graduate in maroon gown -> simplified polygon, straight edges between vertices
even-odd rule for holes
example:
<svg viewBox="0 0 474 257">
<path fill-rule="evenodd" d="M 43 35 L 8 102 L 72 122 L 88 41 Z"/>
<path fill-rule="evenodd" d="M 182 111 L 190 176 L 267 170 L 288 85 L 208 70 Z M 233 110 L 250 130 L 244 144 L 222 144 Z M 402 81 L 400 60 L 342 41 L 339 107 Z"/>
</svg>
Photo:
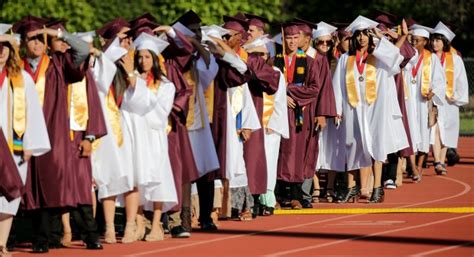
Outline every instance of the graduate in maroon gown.
<svg viewBox="0 0 474 257">
<path fill-rule="evenodd" d="M 248 82 L 248 86 L 259 118 L 262 129 L 253 132 L 251 137 L 244 145 L 244 156 L 250 193 L 253 195 L 254 201 L 253 217 L 255 218 L 258 212 L 259 206 L 259 195 L 267 192 L 267 168 L 265 154 L 264 135 L 265 131 L 263 122 L 264 118 L 264 113 L 269 107 L 267 106 L 273 106 L 273 96 L 278 88 L 280 73 L 274 70 L 272 66 L 268 65 L 260 53 L 248 53 L 247 63 L 250 73 L 250 78 Z M 253 15 L 245 14 L 249 18 L 249 40 L 247 43 L 257 39 L 259 34 L 264 32 L 264 26 L 267 19 Z M 266 116 L 272 115 L 267 111 Z"/>
<path fill-rule="evenodd" d="M 278 177 L 279 183 L 278 187 L 279 201 L 289 203 L 291 207 L 297 209 L 302 207 L 299 200 L 301 199 L 301 185 L 305 178 L 313 178 L 317 155 L 317 135 L 315 117 L 319 115 L 319 107 L 324 106 L 325 99 L 319 98 L 324 85 L 321 79 L 331 75 L 322 73 L 330 70 L 327 61 L 319 63 L 312 58 L 307 56 L 305 52 L 298 48 L 301 35 L 300 23 L 292 23 L 284 24 L 283 35 L 283 53 L 278 53 L 274 59 L 274 63 L 285 75 L 288 86 L 288 119 L 290 131 L 290 139 L 282 139 L 278 163 Z M 289 197 L 280 189 L 290 187 Z"/>
<path fill-rule="evenodd" d="M 48 247 L 56 247 L 60 244 L 58 236 L 52 237 L 51 230 L 57 232 L 60 221 L 59 216 L 67 208 L 75 208 L 74 212 L 88 249 L 103 249 L 98 240 L 97 226 L 92 215 L 92 203 L 90 190 L 92 186 L 91 166 L 89 156 L 92 148 L 90 143 L 105 134 L 106 129 L 102 113 L 100 109 L 99 100 L 95 87 L 72 96 L 73 91 L 70 84 L 82 81 L 88 66 L 84 70 L 84 62 L 89 55 L 87 43 L 61 29 L 41 29 L 45 24 L 39 19 L 28 16 L 17 23 L 14 27 L 15 32 L 20 33 L 26 45 L 25 69 L 30 72 L 35 80 L 42 104 L 52 148 L 50 152 L 44 155 L 33 159 L 30 179 L 26 185 L 27 190 L 25 198 L 26 209 L 36 211 L 33 217 L 34 237 L 33 252 L 42 253 L 48 252 Z M 45 55 L 44 36 L 63 40 L 72 47 L 65 53 L 57 52 L 51 53 L 51 58 Z M 73 121 L 78 116 L 82 116 L 84 128 L 74 128 Z M 79 106 L 79 102 L 87 105 L 87 109 L 78 110 L 71 115 L 71 105 Z M 81 99 L 78 103 L 75 99 Z"/>
</svg>

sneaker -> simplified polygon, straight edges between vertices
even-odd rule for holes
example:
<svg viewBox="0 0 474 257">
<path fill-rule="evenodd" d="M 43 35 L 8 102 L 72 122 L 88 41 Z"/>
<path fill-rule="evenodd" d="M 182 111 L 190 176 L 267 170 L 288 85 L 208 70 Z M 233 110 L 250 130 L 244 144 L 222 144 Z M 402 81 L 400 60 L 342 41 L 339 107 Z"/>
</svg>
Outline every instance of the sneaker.
<svg viewBox="0 0 474 257">
<path fill-rule="evenodd" d="M 384 187 L 387 189 L 396 189 L 397 187 L 396 183 L 391 179 L 388 180 L 384 182 Z"/>
<path fill-rule="evenodd" d="M 188 238 L 192 235 L 181 226 L 175 226 L 177 227 L 173 227 L 170 232 L 171 232 L 172 238 Z"/>
</svg>

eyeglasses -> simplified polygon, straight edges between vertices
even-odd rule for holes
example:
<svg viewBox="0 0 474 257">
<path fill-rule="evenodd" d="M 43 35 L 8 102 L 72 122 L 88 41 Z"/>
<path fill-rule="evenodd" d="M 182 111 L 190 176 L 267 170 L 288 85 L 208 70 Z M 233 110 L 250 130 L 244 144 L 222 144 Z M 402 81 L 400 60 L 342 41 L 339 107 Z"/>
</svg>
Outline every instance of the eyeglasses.
<svg viewBox="0 0 474 257">
<path fill-rule="evenodd" d="M 329 46 L 333 44 L 333 41 L 331 40 L 318 40 L 317 43 L 319 45 L 321 45 L 325 44 Z"/>
<path fill-rule="evenodd" d="M 240 33 L 236 33 L 231 35 L 229 34 L 227 34 L 221 37 L 225 40 L 228 40 L 238 34 Z"/>
</svg>

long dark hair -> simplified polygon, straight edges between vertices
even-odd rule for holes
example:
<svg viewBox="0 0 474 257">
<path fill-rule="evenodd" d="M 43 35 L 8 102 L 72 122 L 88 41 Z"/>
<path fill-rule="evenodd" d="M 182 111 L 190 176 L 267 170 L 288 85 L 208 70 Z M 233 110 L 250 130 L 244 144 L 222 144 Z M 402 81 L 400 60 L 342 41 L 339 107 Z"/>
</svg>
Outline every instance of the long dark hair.
<svg viewBox="0 0 474 257">
<path fill-rule="evenodd" d="M 9 42 L 3 42 L 1 43 L 0 44 L 0 54 L 6 48 L 10 49 L 9 50 L 9 55 L 4 68 L 7 69 L 8 74 L 11 76 L 15 76 L 19 74 L 20 74 L 21 70 L 20 64 L 19 66 L 20 61 L 15 50 L 11 45 Z"/>
<path fill-rule="evenodd" d="M 349 48 L 349 55 L 356 55 L 356 52 L 359 48 L 359 44 L 357 40 L 357 37 L 361 34 L 367 35 L 369 39 L 368 50 L 367 50 L 370 55 L 373 51 L 375 47 L 375 46 L 372 35 L 370 34 L 368 29 L 363 29 L 365 30 L 359 30 L 355 31 L 351 38 Z"/>
<path fill-rule="evenodd" d="M 158 57 L 153 51 L 147 50 L 151 55 L 152 57 L 153 63 L 151 71 L 153 75 L 154 79 L 154 83 L 161 79 L 162 71 L 161 71 Z M 135 54 L 134 59 L 134 64 L 140 74 L 144 72 L 140 65 L 139 64 L 139 53 L 138 50 Z"/>
<path fill-rule="evenodd" d="M 436 39 L 441 40 L 443 43 L 443 47 L 442 51 L 445 52 L 449 52 L 451 48 L 451 44 L 447 38 L 443 35 L 438 33 L 434 33 L 431 37 L 431 43 L 430 41 L 431 45 L 435 38 Z"/>
<path fill-rule="evenodd" d="M 113 81 L 114 93 L 114 97 L 116 101 L 122 96 L 126 89 L 128 84 L 126 77 L 128 76 L 127 72 L 124 69 L 120 63 L 120 59 L 115 62 L 117 69 Z"/>
</svg>

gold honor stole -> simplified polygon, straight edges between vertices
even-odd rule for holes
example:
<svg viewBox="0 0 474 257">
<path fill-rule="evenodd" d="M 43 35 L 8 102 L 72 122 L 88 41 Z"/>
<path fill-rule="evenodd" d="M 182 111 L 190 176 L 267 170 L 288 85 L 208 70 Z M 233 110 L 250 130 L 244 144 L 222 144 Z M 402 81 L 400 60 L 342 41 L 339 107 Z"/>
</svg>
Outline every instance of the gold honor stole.
<svg viewBox="0 0 474 257">
<path fill-rule="evenodd" d="M 88 105 L 87 88 L 87 82 L 85 76 L 82 81 L 78 82 L 68 85 L 68 102 L 70 105 L 72 100 L 74 111 L 74 115 L 73 120 L 82 128 L 86 128 L 89 117 Z M 68 106 L 68 111 L 70 110 L 70 106 Z"/>
<path fill-rule="evenodd" d="M 376 66 L 375 68 L 376 61 L 373 55 L 369 54 L 367 58 L 367 62 L 365 66 L 366 74 L 366 88 L 365 93 L 366 100 L 369 105 L 375 102 L 377 97 L 376 84 Z M 356 87 L 356 84 L 354 76 L 354 64 L 356 61 L 356 55 L 350 55 L 347 60 L 346 75 L 346 88 L 349 102 L 352 107 L 356 108 L 359 102 L 359 99 Z M 363 81 L 364 79 L 361 73 L 358 81 Z"/>
<path fill-rule="evenodd" d="M 213 80 L 204 92 L 204 95 L 206 107 L 208 114 L 209 122 L 212 123 L 213 121 L 214 102 L 214 80 Z"/>
<path fill-rule="evenodd" d="M 424 49 L 423 52 L 423 56 L 420 58 L 423 58 L 423 62 L 422 79 L 421 94 L 424 96 L 428 95 L 430 87 L 431 67 L 431 52 L 428 50 Z"/>
<path fill-rule="evenodd" d="M 26 128 L 26 99 L 24 83 L 22 74 L 21 73 L 10 77 L 10 82 L 12 87 L 13 95 L 13 106 L 12 111 L 7 112 L 9 116 L 8 118 L 9 122 L 13 120 L 13 128 L 14 133 L 16 133 L 17 137 L 21 140 L 25 132 Z M 22 143 L 20 142 L 14 142 L 13 135 L 10 135 L 8 139 L 9 148 L 12 153 L 23 150 Z M 9 109 L 11 105 L 10 100 L 9 90 L 7 89 L 8 94 L 7 98 Z M 13 131 L 10 129 L 12 125 L 9 123 L 9 131 Z M 13 119 L 11 117 L 13 111 Z"/>
<path fill-rule="evenodd" d="M 452 53 L 450 52 L 446 52 L 445 55 L 445 60 L 444 60 L 446 64 L 445 69 L 446 78 L 447 80 L 446 95 L 448 98 L 452 98 L 454 94 L 454 58 Z"/>
<path fill-rule="evenodd" d="M 191 127 L 194 123 L 194 119 L 195 119 L 194 115 L 195 113 L 196 103 L 197 103 L 200 113 L 201 121 L 201 125 L 200 129 L 204 127 L 204 123 L 203 108 L 199 95 L 197 93 L 197 84 L 199 80 L 197 70 L 196 71 L 193 64 L 190 69 L 185 73 L 183 75 L 188 84 L 188 85 L 192 90 L 192 94 L 189 99 L 189 108 L 187 116 L 186 125 L 187 128 Z"/>
<path fill-rule="evenodd" d="M 36 89 L 38 93 L 41 106 L 43 106 L 44 100 L 45 89 L 46 75 L 46 71 L 49 66 L 50 60 L 48 56 L 44 54 L 41 58 L 36 73 L 34 77 L 35 79 Z"/>
<path fill-rule="evenodd" d="M 113 133 L 114 136 L 117 143 L 118 147 L 121 147 L 123 143 L 123 137 L 121 125 L 121 116 L 118 105 L 117 104 L 115 100 L 114 93 L 113 85 L 111 85 L 108 92 L 106 96 L 106 107 L 107 117 L 110 123 Z M 99 142 L 99 140 L 97 140 L 93 143 Z M 98 145 L 94 146 L 97 147 Z"/>
</svg>

